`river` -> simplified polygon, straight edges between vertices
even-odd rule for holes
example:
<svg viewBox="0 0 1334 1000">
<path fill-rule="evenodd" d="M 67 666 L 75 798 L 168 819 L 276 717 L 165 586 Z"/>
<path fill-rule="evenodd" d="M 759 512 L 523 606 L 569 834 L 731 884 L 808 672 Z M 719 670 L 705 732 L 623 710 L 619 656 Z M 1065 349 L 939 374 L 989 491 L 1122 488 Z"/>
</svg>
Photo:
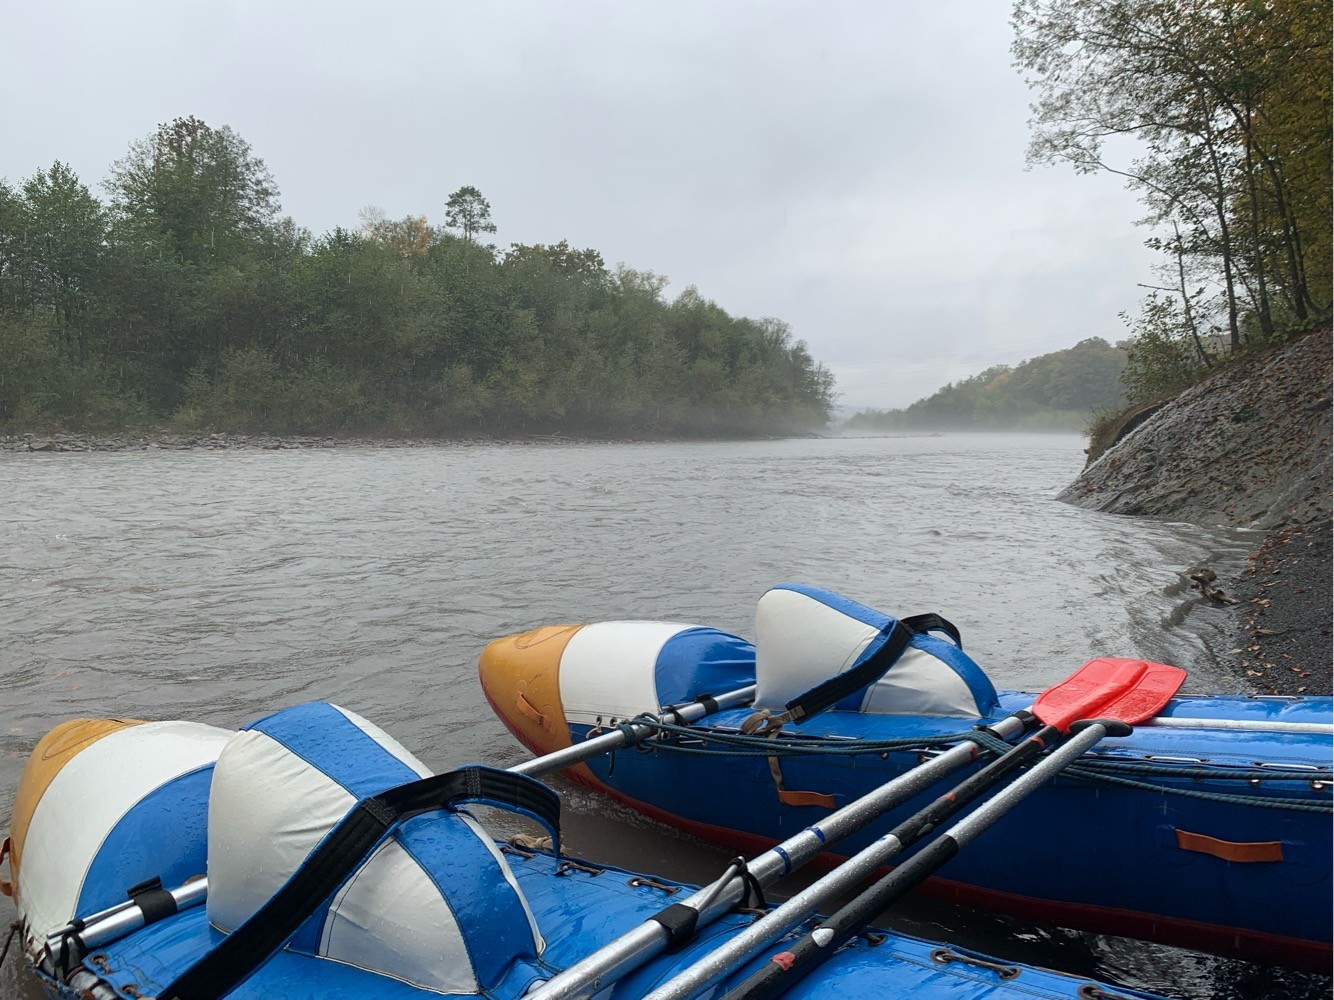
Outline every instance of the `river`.
<svg viewBox="0 0 1334 1000">
<path fill-rule="evenodd" d="M 70 716 L 188 718 L 233 728 L 275 708 L 311 699 L 333 700 L 380 723 L 437 771 L 470 761 L 512 765 L 522 753 L 486 706 L 474 672 L 477 656 L 490 638 L 547 623 L 645 617 L 692 621 L 751 635 L 755 601 L 774 582 L 797 581 L 828 587 L 893 613 L 941 612 L 961 627 L 969 650 L 1000 687 L 1041 689 L 1096 655 L 1131 655 L 1177 663 L 1192 670 L 1187 690 L 1241 690 L 1242 682 L 1216 666 L 1228 638 L 1226 614 L 1202 602 L 1185 575 L 1194 566 L 1235 563 L 1257 542 L 1248 532 L 1122 518 L 1071 508 L 1052 499 L 1081 468 L 1082 440 L 1072 435 L 951 435 L 710 443 L 510 444 L 237 452 L 157 451 L 109 454 L 0 454 L 0 829 L 4 829 L 23 760 L 41 733 Z M 890 922 L 903 929 L 1183 998 L 1328 995 L 1328 981 L 1109 938 L 1062 931 L 915 901 Z M 569 790 L 566 843 L 575 854 L 691 880 L 713 877 L 726 855 L 614 808 L 586 792 Z M 12 957 L 0 974 L 0 996 L 40 995 Z"/>
</svg>

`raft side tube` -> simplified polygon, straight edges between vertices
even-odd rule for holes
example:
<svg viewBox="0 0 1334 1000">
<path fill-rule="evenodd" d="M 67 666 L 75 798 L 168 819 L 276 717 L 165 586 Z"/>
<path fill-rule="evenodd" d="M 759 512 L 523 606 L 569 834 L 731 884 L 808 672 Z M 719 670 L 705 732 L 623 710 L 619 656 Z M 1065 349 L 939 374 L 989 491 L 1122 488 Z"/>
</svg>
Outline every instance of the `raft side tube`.
<svg viewBox="0 0 1334 1000">
<path fill-rule="evenodd" d="M 371 971 L 439 993 L 487 993 L 511 978 L 526 983 L 538 976 L 534 965 L 544 946 L 533 917 L 503 856 L 472 818 L 462 811 L 446 808 L 406 818 L 359 862 L 329 899 L 320 903 L 288 942 L 285 949 Z M 210 800 L 208 921 L 216 928 L 230 932 L 246 922 L 283 888 L 358 802 L 430 775 L 431 771 L 378 726 L 339 706 L 316 702 L 285 709 L 247 726 L 227 743 L 215 769 Z"/>
<path fill-rule="evenodd" d="M 670 705 L 688 702 L 704 694 L 719 694 L 753 683 L 754 647 L 743 639 L 716 629 L 673 622 L 617 621 L 586 625 L 553 626 L 495 640 L 487 646 L 479 660 L 479 673 L 488 701 L 514 735 L 535 754 L 546 754 L 571 746 L 570 726 L 609 728 L 645 712 L 657 714 Z"/>
<path fill-rule="evenodd" d="M 16 795 L 14 838 L 22 853 L 16 874 L 16 896 L 27 952 L 36 956 L 49 934 L 80 918 L 126 901 L 129 888 L 157 876 L 172 886 L 204 873 L 208 790 L 212 767 L 230 732 L 194 722 L 139 722 L 124 720 L 77 720 L 56 728 L 34 748 Z"/>
</svg>

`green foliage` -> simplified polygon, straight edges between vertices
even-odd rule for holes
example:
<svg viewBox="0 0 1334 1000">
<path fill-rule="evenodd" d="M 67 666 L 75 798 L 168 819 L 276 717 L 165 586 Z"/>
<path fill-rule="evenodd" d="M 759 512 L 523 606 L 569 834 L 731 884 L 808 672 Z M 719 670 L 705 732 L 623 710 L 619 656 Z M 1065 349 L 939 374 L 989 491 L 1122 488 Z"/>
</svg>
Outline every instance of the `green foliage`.
<svg viewBox="0 0 1334 1000">
<path fill-rule="evenodd" d="M 91 299 L 97 295 L 98 263 L 105 238 L 106 222 L 103 208 L 66 165 L 59 162 L 26 180 L 17 194 L 4 199 L 8 203 L 0 211 L 0 227 L 9 234 L 0 250 L 6 265 L 0 269 L 0 285 L 10 306 L 16 310 L 33 309 L 54 313 L 66 328 L 82 319 Z"/>
<path fill-rule="evenodd" d="M 1091 411 L 1119 407 L 1124 400 L 1119 380 L 1127 359 L 1124 348 L 1112 346 L 1100 338 L 1088 338 L 1074 347 L 1024 361 L 1017 366 L 998 365 L 957 383 L 952 383 L 903 410 L 863 411 L 848 419 L 847 428 L 855 430 L 1082 430 Z"/>
<path fill-rule="evenodd" d="M 471 243 L 476 233 L 495 233 L 497 228 L 491 217 L 491 206 L 475 186 L 463 186 L 454 192 L 449 198 L 446 204 L 446 226 L 462 231 L 464 243 Z"/>
<path fill-rule="evenodd" d="M 1140 316 L 1135 320 L 1126 319 L 1138 335 L 1128 344 L 1125 372 L 1121 375 L 1130 404 L 1143 404 L 1170 396 L 1193 384 L 1207 371 L 1207 366 L 1187 336 L 1179 301 L 1154 293 L 1143 302 Z"/>
<path fill-rule="evenodd" d="M 356 381 L 324 359 L 315 359 L 294 370 L 287 370 L 267 351 L 258 346 L 228 352 L 221 358 L 215 375 L 211 377 L 202 369 L 196 369 L 187 376 L 184 404 L 177 414 L 177 422 L 190 429 L 207 430 L 264 431 L 284 433 L 334 433 L 352 425 L 364 401 Z"/>
<path fill-rule="evenodd" d="M 140 402 L 118 385 L 106 367 L 96 360 L 77 361 L 63 342 L 60 324 L 51 316 L 0 314 L 0 423 L 32 430 L 81 429 L 101 430 L 122 428 L 142 421 L 146 414 Z"/>
<path fill-rule="evenodd" d="M 1094 411 L 1089 415 L 1084 428 L 1084 435 L 1090 439 L 1090 462 L 1092 458 L 1092 451 L 1096 446 L 1099 454 L 1107 448 L 1106 442 L 1109 436 L 1116 430 L 1124 416 L 1124 410 L 1116 409 L 1099 409 Z"/>
<path fill-rule="evenodd" d="M 1136 351 L 1127 379 L 1137 400 L 1158 393 L 1209 367 L 1220 352 L 1211 342 L 1220 336 L 1232 354 L 1314 327 L 1331 315 L 1331 6 L 1327 0 L 1016 0 L 1013 52 L 1035 92 L 1029 162 L 1070 164 L 1080 172 L 1106 171 L 1127 179 L 1149 211 L 1143 222 L 1156 232 L 1146 245 L 1165 254 L 1160 285 L 1132 328 L 1145 343 Z M 1112 155 L 1128 148 L 1138 151 L 1132 160 Z"/>
<path fill-rule="evenodd" d="M 161 125 L 152 137 L 132 143 L 128 155 L 115 164 L 106 185 L 117 220 L 139 238 L 153 243 L 161 251 L 175 254 L 182 261 L 194 263 L 241 254 L 267 237 L 278 216 L 277 188 L 263 161 L 254 156 L 249 145 L 229 127 L 214 129 L 192 116 Z"/>
<path fill-rule="evenodd" d="M 277 189 L 263 163 L 235 132 L 186 117 L 162 126 L 113 166 L 105 209 L 62 163 L 13 188 L 0 182 L 0 424 L 26 430 L 43 422 L 88 428 L 164 419 L 192 429 L 310 433 L 452 434 L 456 433 L 741 434 L 798 430 L 825 424 L 832 399 L 832 378 L 779 321 L 734 318 L 691 288 L 674 302 L 664 301 L 665 278 L 621 267 L 610 273 L 598 251 L 557 244 L 514 245 L 502 257 L 475 237 L 495 230 L 489 205 L 476 188 L 462 187 L 449 200 L 447 232 L 414 215 L 395 222 L 368 208 L 357 231 L 339 228 L 316 239 L 278 213 Z"/>
</svg>

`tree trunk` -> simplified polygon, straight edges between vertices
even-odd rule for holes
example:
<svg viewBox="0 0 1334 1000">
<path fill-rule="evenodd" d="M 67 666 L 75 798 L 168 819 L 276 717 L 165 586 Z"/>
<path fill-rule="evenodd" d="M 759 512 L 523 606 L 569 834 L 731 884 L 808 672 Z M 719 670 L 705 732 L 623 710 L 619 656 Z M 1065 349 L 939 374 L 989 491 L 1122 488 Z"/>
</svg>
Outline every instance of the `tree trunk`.
<svg viewBox="0 0 1334 1000">
<path fill-rule="evenodd" d="M 1212 368 L 1212 363 L 1201 341 L 1191 306 L 1191 302 L 1186 284 L 1184 266 L 1184 252 L 1182 246 L 1179 227 L 1174 222 L 1174 229 L 1176 237 L 1174 248 L 1177 264 L 1180 293 L 1182 297 L 1184 316 L 1198 355 L 1202 364 L 1208 369 Z"/>
<path fill-rule="evenodd" d="M 1265 274 L 1265 265 L 1261 244 L 1259 224 L 1259 201 L 1252 152 L 1252 145 L 1248 140 L 1245 144 L 1245 173 L 1249 206 L 1251 248 L 1256 285 L 1258 315 L 1262 330 L 1267 338 L 1272 338 L 1274 330 Z"/>
</svg>

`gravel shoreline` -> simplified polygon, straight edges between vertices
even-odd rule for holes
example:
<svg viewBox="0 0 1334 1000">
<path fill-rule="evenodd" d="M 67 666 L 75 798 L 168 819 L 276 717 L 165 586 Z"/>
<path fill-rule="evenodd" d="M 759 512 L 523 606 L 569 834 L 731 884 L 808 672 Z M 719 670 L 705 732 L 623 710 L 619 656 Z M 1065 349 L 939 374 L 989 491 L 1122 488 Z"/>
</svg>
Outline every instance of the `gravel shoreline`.
<svg viewBox="0 0 1334 1000">
<path fill-rule="evenodd" d="M 1328 521 L 1321 524 L 1296 525 L 1273 532 L 1248 559 L 1246 568 L 1235 578 L 1234 593 L 1237 598 L 1236 648 L 1232 650 L 1240 674 L 1244 674 L 1260 693 L 1288 695 L 1329 695 L 1334 684 L 1331 621 L 1334 617 L 1334 566 L 1331 525 Z"/>
<path fill-rule="evenodd" d="M 569 436 L 560 433 L 494 436 L 481 433 L 444 438 L 388 437 L 360 437 L 218 433 L 177 433 L 161 431 L 112 434 L 22 434 L 0 435 L 0 453 L 83 453 L 94 452 L 220 450 L 305 450 L 353 447 L 385 449 L 457 447 L 504 445 L 581 445 L 607 443 L 646 443 L 695 439 L 644 434 L 619 437 Z"/>
</svg>

